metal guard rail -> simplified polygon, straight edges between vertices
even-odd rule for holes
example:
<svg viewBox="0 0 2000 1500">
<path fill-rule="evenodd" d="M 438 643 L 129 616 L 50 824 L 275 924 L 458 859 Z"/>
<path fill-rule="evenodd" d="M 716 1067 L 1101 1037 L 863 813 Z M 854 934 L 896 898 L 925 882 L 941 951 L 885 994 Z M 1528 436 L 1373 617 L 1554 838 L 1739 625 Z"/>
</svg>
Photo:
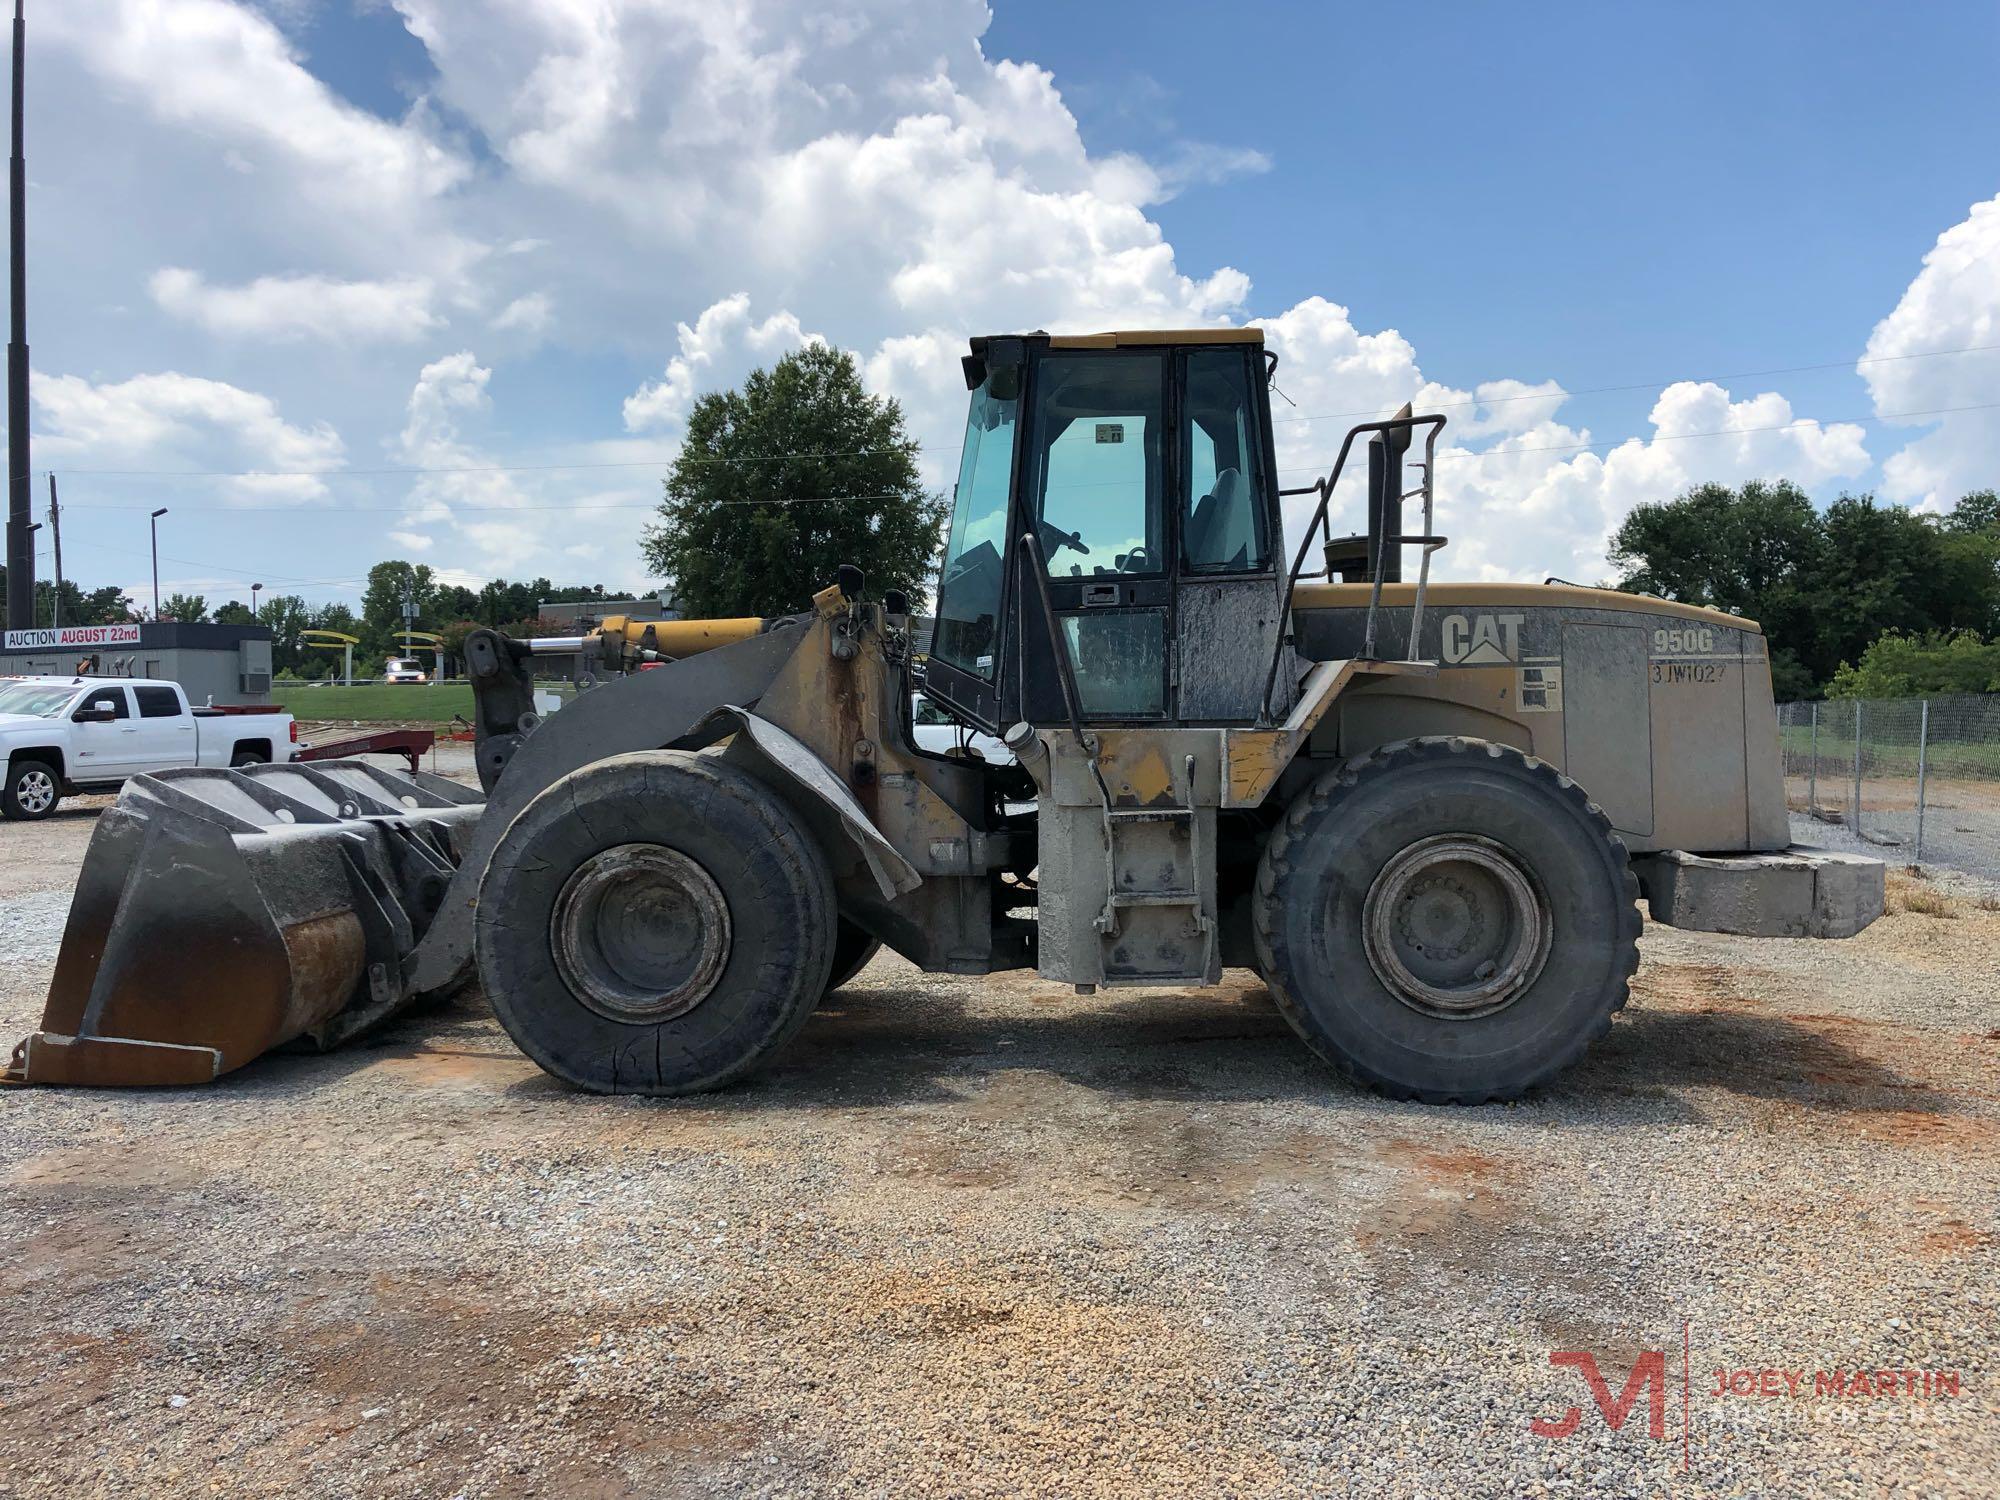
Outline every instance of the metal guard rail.
<svg viewBox="0 0 2000 1500">
<path fill-rule="evenodd" d="M 1419 462 L 1425 476 L 1419 491 L 1404 493 L 1398 489 L 1401 500 L 1420 493 L 1423 500 L 1423 528 L 1421 534 L 1401 534 L 1381 534 L 1371 568 L 1372 587 L 1364 631 L 1364 657 L 1373 657 L 1375 622 L 1382 589 L 1382 565 L 1390 545 L 1421 545 L 1423 549 L 1408 641 L 1409 659 L 1414 658 L 1426 595 L 1430 555 L 1444 545 L 1445 539 L 1433 534 L 1435 442 L 1447 419 L 1440 413 L 1358 424 L 1347 432 L 1329 476 L 1310 485 L 1279 490 L 1280 495 L 1318 493 L 1318 505 L 1302 533 L 1300 545 L 1287 577 L 1279 615 L 1280 626 L 1260 705 L 1260 722 L 1270 723 L 1272 695 L 1285 652 L 1294 642 L 1291 611 L 1293 595 L 1315 533 L 1327 525 L 1329 505 L 1357 436 L 1426 427 L 1424 458 Z"/>
</svg>

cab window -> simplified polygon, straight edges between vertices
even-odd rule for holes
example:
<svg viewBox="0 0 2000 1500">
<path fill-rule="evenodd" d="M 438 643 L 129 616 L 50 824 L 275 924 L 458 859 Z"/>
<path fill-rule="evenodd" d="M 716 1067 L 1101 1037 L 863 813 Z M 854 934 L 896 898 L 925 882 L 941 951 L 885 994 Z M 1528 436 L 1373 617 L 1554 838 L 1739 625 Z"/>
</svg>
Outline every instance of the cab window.
<svg viewBox="0 0 2000 1500">
<path fill-rule="evenodd" d="M 1188 570 L 1200 572 L 1261 571 L 1269 565 L 1268 519 L 1260 480 L 1262 435 L 1257 426 L 1251 361 L 1239 347 L 1191 351 L 1187 357 L 1185 490 L 1181 498 L 1183 559 Z"/>
<path fill-rule="evenodd" d="M 138 703 L 139 714 L 143 718 L 177 717 L 181 712 L 178 696 L 172 687 L 136 687 L 133 691 Z"/>
<path fill-rule="evenodd" d="M 968 420 L 950 532 L 943 561 L 932 656 L 991 682 L 995 675 L 999 616 L 1003 591 L 1007 516 L 1013 474 L 1017 400 L 997 398 L 984 384 L 974 393 Z"/>
<path fill-rule="evenodd" d="M 93 709 L 111 709 L 117 719 L 124 719 L 131 717 L 124 688 L 103 688 L 91 691 L 77 706 L 77 712 Z"/>
<path fill-rule="evenodd" d="M 1105 357 L 1080 352 L 1046 354 L 1037 366 L 1033 439 L 1033 512 L 1050 574 L 1057 577 L 1158 574 L 1164 570 L 1162 532 L 1164 356 L 1121 351 Z"/>
</svg>

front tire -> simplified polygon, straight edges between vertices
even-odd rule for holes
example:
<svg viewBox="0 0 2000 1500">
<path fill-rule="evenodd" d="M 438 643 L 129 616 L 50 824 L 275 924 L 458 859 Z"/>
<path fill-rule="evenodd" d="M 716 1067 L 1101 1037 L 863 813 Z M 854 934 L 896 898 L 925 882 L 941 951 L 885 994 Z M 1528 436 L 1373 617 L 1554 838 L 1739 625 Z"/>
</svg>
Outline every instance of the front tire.
<svg viewBox="0 0 2000 1500">
<path fill-rule="evenodd" d="M 831 879 L 821 852 L 782 802 L 763 783 L 713 757 L 657 750 L 616 756 L 578 770 L 549 786 L 521 811 L 499 843 L 479 892 L 475 944 L 478 972 L 494 1012 L 517 1045 L 547 1071 L 581 1088 L 607 1093 L 681 1094 L 720 1087 L 755 1067 L 792 1036 L 823 994 L 832 963 L 837 920 Z"/>
<path fill-rule="evenodd" d="M 1576 782 L 1517 750 L 1477 739 L 1433 737 L 1394 743 L 1329 773 L 1298 797 L 1265 846 L 1253 907 L 1258 958 L 1278 1007 L 1310 1047 L 1347 1074 L 1391 1097 L 1467 1104 L 1514 1098 L 1567 1068 L 1609 1027 L 1637 964 L 1638 892 L 1623 843 Z"/>
<path fill-rule="evenodd" d="M 62 778 L 55 768 L 44 762 L 32 759 L 19 759 L 9 765 L 4 790 L 0 790 L 0 813 L 10 820 L 33 821 L 49 816 L 62 801 L 63 789 Z"/>
</svg>

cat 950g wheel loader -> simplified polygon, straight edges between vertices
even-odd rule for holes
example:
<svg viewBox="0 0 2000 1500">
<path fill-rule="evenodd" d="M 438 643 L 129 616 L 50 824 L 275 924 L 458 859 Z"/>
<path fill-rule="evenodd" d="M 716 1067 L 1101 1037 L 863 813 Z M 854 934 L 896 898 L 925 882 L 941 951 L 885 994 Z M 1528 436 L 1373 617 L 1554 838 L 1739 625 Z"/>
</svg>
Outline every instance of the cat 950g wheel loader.
<svg viewBox="0 0 2000 1500">
<path fill-rule="evenodd" d="M 514 1040 L 547 1071 L 592 1091 L 670 1093 L 713 1088 L 756 1067 L 881 943 L 930 972 L 1025 970 L 1075 986 L 1209 986 L 1230 966 L 1254 969 L 1308 1046 L 1357 1080 L 1398 1097 L 1467 1102 L 1513 1097 L 1559 1073 L 1610 1027 L 1636 965 L 1642 894 L 1657 922 L 1773 936 L 1849 936 L 1881 911 L 1880 863 L 1790 849 L 1765 641 L 1752 621 L 1648 597 L 1581 587 L 1433 583 L 1433 460 L 1443 416 L 1404 414 L 1352 429 L 1329 476 L 1304 492 L 1279 489 L 1261 332 L 1237 330 L 979 338 L 963 362 L 972 401 L 930 640 L 902 597 L 871 599 L 852 568 L 790 619 L 605 624 L 586 641 L 520 641 L 482 630 L 467 642 L 484 798 L 451 781 L 346 763 L 177 771 L 136 778 L 100 820 L 81 876 L 41 1029 L 16 1051 L 13 1077 L 55 1083 L 186 1083 L 211 1079 L 284 1042 L 333 1046 L 425 995 L 477 980 Z M 535 652 L 585 646 L 624 671 L 540 722 L 530 693 Z M 920 750 L 911 731 L 912 688 L 962 725 L 1003 737 L 1013 759 Z M 1333 538 L 1328 503 L 1358 440 L 1369 469 L 1367 534 Z M 1316 494 L 1317 509 L 1288 558 L 1279 527 L 1283 493 Z"/>
</svg>

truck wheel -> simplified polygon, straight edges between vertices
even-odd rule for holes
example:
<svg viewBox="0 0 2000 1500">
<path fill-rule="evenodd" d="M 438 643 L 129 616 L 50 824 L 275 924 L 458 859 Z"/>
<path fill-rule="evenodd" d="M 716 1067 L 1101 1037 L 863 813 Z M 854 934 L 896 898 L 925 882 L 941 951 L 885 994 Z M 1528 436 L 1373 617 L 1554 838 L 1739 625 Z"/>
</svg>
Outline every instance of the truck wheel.
<svg viewBox="0 0 2000 1500">
<path fill-rule="evenodd" d="M 253 750 L 239 750 L 232 755 L 230 766 L 234 768 L 267 763 L 267 757 Z"/>
<path fill-rule="evenodd" d="M 850 983 L 872 959 L 882 946 L 880 941 L 852 922 L 842 919 L 839 923 L 830 975 L 826 988 L 828 995 Z"/>
<path fill-rule="evenodd" d="M 1516 1097 L 1571 1065 L 1609 1026 L 1638 962 L 1638 892 L 1623 843 L 1576 782 L 1519 751 L 1478 739 L 1431 737 L 1394 743 L 1322 777 L 1293 803 L 1263 852 L 1253 908 L 1258 957 L 1280 1011 L 1316 1052 L 1352 1077 L 1391 1097 L 1466 1104 Z"/>
<path fill-rule="evenodd" d="M 582 1088 L 609 1093 L 677 1094 L 719 1087 L 754 1067 L 791 1037 L 819 1001 L 830 971 L 838 924 L 831 879 L 820 849 L 778 798 L 754 778 L 709 756 L 660 750 L 615 756 L 555 781 L 519 813 L 497 846 L 478 893 L 475 944 L 478 972 L 496 1016 L 521 1049 L 550 1073 Z"/>
<path fill-rule="evenodd" d="M 42 761 L 24 758 L 13 761 L 8 769 L 4 791 L 0 791 L 0 814 L 11 820 L 30 821 L 45 817 L 52 813 L 62 799 L 62 779 L 53 767 Z"/>
</svg>

